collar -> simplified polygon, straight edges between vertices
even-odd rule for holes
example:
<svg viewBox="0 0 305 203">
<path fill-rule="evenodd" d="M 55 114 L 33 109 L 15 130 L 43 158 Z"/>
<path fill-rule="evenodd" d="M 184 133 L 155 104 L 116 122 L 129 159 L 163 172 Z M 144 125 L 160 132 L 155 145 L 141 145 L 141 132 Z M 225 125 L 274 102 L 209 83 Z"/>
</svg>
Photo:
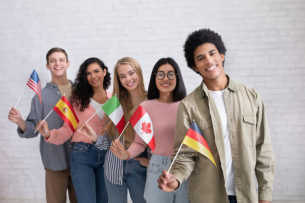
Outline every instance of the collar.
<svg viewBox="0 0 305 203">
<path fill-rule="evenodd" d="M 229 82 L 228 89 L 233 92 L 237 92 L 238 90 L 238 89 L 235 82 L 233 80 L 232 81 L 228 75 L 225 76 L 228 78 Z M 205 83 L 204 82 L 203 80 L 201 84 L 201 86 L 200 84 L 202 91 L 200 91 L 201 97 L 201 98 L 205 96 L 207 96 L 207 92 L 209 91 Z"/>
<path fill-rule="evenodd" d="M 57 85 L 53 83 L 49 82 L 47 82 L 46 87 L 53 89 L 53 88 L 57 87 Z M 71 80 L 68 81 L 72 84 L 73 84 Z"/>
</svg>

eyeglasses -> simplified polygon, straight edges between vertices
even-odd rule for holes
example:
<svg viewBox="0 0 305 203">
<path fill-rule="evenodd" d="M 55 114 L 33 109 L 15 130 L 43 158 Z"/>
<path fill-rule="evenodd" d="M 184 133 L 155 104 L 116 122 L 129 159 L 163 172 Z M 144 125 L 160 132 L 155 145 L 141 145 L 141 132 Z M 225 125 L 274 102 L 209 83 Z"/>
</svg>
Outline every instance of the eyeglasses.
<svg viewBox="0 0 305 203">
<path fill-rule="evenodd" d="M 174 80 L 178 74 L 177 74 L 173 71 L 169 71 L 167 74 L 167 78 L 170 80 Z M 153 73 L 156 75 L 157 79 L 162 80 L 165 78 L 165 73 L 162 71 L 158 71 L 157 73 Z"/>
</svg>

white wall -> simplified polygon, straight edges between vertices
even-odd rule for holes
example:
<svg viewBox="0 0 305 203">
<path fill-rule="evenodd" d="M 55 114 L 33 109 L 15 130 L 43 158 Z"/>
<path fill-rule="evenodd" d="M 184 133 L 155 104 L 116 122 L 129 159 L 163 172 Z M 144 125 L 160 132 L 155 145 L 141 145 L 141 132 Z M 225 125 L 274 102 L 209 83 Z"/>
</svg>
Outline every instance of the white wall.
<svg viewBox="0 0 305 203">
<path fill-rule="evenodd" d="M 29 111 L 30 101 L 34 94 L 25 84 L 34 68 L 38 73 L 43 85 L 50 80 L 50 75 L 45 66 L 45 54 L 51 48 L 56 46 L 64 48 L 68 52 L 71 65 L 68 71 L 70 79 L 74 79 L 79 66 L 87 57 L 100 57 L 112 71 L 117 60 L 124 56 L 131 56 L 139 61 L 144 71 L 146 87 L 148 85 L 150 72 L 155 62 L 162 57 L 173 57 L 181 66 L 188 93 L 201 83 L 201 78 L 187 67 L 183 54 L 182 46 L 189 33 L 200 28 L 210 28 L 221 34 L 228 49 L 226 57 L 225 70 L 234 80 L 253 87 L 262 95 L 266 106 L 276 160 L 276 177 L 274 185 L 274 200 L 305 200 L 305 146 L 305 89 L 305 56 L 305 0 L 170 0 L 73 0 L 69 1 L 55 0 L 0 0 L 0 7 L 0 113 L 0 198 L 18 198 L 41 199 L 45 197 L 44 186 L 44 172 L 39 153 L 39 138 L 31 139 L 20 139 L 16 132 L 16 125 L 9 122 L 7 118 L 8 111 L 16 102 L 21 92 L 26 90 L 18 107 L 24 119 Z"/>
</svg>

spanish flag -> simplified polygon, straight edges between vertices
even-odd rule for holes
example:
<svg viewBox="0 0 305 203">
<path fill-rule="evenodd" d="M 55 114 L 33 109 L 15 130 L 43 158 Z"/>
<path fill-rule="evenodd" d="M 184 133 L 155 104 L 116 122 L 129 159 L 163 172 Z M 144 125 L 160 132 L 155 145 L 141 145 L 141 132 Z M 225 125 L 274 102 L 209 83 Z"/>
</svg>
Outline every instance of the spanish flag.
<svg viewBox="0 0 305 203">
<path fill-rule="evenodd" d="M 208 145 L 200 128 L 194 120 L 193 122 L 185 137 L 183 141 L 183 145 L 184 144 L 199 152 L 200 153 L 205 156 L 214 163 L 216 167 L 217 167 Z"/>
<path fill-rule="evenodd" d="M 75 131 L 78 125 L 79 121 L 74 111 L 72 106 L 68 100 L 65 96 L 62 96 L 62 97 L 54 107 L 53 110 L 63 119 L 65 123 L 67 123 L 69 127 L 70 127 L 73 132 Z"/>
</svg>

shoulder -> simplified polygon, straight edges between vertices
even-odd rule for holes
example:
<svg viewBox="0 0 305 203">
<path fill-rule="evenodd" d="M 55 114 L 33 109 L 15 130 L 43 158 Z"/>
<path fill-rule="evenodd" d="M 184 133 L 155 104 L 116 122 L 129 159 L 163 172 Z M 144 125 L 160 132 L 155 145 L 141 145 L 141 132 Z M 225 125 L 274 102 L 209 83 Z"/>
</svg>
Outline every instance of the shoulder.
<svg viewBox="0 0 305 203">
<path fill-rule="evenodd" d="M 260 98 L 259 93 L 253 88 L 248 86 L 234 81 L 234 83 L 237 89 L 239 94 L 244 95 L 251 98 L 251 99 L 255 99 Z"/>
<path fill-rule="evenodd" d="M 202 85 L 199 85 L 198 87 L 189 94 L 182 100 L 180 101 L 179 106 L 179 107 L 182 106 L 191 106 L 196 105 L 198 104 L 198 100 L 201 99 L 202 91 L 203 91 L 202 89 Z"/>
<path fill-rule="evenodd" d="M 112 92 L 106 90 L 107 97 L 110 98 L 113 96 Z"/>
</svg>

